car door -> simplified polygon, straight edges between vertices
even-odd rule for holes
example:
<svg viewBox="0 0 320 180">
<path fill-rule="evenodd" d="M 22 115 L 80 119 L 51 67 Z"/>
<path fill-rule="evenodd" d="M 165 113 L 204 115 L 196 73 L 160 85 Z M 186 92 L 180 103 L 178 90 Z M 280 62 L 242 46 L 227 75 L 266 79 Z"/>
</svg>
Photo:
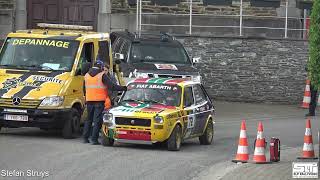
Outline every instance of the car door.
<svg viewBox="0 0 320 180">
<path fill-rule="evenodd" d="M 184 131 L 185 133 L 184 138 L 187 138 L 193 135 L 195 131 L 194 130 L 195 125 L 194 123 L 196 119 L 195 114 L 195 107 L 194 96 L 192 88 L 192 86 L 186 86 L 184 89 L 183 102 L 184 112 L 184 116 L 186 116 L 186 120 L 184 122 L 184 127 L 185 127 Z"/>
<path fill-rule="evenodd" d="M 196 121 L 194 123 L 194 135 L 201 134 L 202 134 L 205 128 L 207 120 L 211 112 L 210 109 L 210 103 L 203 89 L 200 84 L 197 84 L 193 85 L 193 93 L 195 101 L 195 107 L 194 105 L 195 113 L 195 117 Z"/>
</svg>

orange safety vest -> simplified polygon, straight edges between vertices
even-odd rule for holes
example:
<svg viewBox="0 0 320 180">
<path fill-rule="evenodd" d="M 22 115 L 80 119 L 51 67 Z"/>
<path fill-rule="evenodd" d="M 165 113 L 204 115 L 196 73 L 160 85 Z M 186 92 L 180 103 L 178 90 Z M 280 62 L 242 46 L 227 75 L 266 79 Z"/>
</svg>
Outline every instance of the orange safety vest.
<svg viewBox="0 0 320 180">
<path fill-rule="evenodd" d="M 85 79 L 86 97 L 86 101 L 106 101 L 107 97 L 109 100 L 107 86 L 104 85 L 102 79 L 104 72 L 100 72 L 100 73 L 93 77 L 91 76 L 87 73 L 84 78 Z"/>
</svg>

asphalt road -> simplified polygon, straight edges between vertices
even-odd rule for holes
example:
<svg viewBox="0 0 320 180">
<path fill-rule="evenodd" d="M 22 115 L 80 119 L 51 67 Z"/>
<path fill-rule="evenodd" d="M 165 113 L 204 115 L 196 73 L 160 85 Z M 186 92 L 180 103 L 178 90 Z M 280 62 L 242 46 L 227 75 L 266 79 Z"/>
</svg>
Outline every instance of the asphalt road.
<svg viewBox="0 0 320 180">
<path fill-rule="evenodd" d="M 128 179 L 138 180 L 145 179 L 169 179 L 173 180 L 178 179 L 197 179 L 198 175 L 206 171 L 213 166 L 218 166 L 224 162 L 229 161 L 233 158 L 237 149 L 240 124 L 242 119 L 247 119 L 247 134 L 250 146 L 250 154 L 253 153 L 253 142 L 256 135 L 258 121 L 262 121 L 264 126 L 264 134 L 268 142 L 272 136 L 281 138 L 282 149 L 287 149 L 302 146 L 305 127 L 305 116 L 306 110 L 294 106 L 282 105 L 269 105 L 240 103 L 216 102 L 216 119 L 214 141 L 213 145 L 205 146 L 199 145 L 198 139 L 189 140 L 185 142 L 179 152 L 169 152 L 163 147 L 156 147 L 144 145 L 130 145 L 118 144 L 114 147 L 107 147 L 82 144 L 81 139 L 66 140 L 60 137 L 57 132 L 47 132 L 33 128 L 7 129 L 2 129 L 0 135 L 0 179 L 39 179 L 39 177 L 33 178 L 27 177 L 32 173 L 39 176 L 49 174 L 46 179 L 66 179 L 71 180 L 75 179 L 84 180 L 92 179 L 96 180 L 101 179 L 117 179 L 117 180 Z M 320 119 L 316 117 L 312 119 L 312 130 L 315 143 L 317 139 L 317 134 Z M 14 171 L 24 173 L 22 177 L 3 177 L 4 170 Z"/>
</svg>

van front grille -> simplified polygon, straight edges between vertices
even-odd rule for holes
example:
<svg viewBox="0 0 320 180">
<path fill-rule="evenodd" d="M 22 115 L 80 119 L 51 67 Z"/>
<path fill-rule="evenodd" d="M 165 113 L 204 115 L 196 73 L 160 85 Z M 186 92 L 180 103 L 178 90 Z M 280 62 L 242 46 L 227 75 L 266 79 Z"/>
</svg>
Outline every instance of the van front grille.
<svg viewBox="0 0 320 180">
<path fill-rule="evenodd" d="M 37 108 L 39 106 L 40 102 L 40 100 L 24 99 L 20 99 L 20 103 L 15 103 L 15 105 L 12 98 L 0 98 L 0 107 L 4 107 L 21 108 Z"/>
</svg>

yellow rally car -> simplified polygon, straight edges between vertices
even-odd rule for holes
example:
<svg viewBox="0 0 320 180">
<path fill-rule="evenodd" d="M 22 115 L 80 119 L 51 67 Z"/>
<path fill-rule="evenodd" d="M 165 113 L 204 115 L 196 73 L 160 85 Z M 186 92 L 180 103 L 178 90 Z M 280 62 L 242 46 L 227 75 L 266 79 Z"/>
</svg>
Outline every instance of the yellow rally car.
<svg viewBox="0 0 320 180">
<path fill-rule="evenodd" d="M 200 144 L 208 145 L 212 143 L 214 131 L 214 106 L 204 88 L 200 83 L 184 79 L 152 78 L 144 78 L 131 81 L 128 85 L 128 91 L 122 95 L 118 105 L 107 112 L 103 115 L 102 140 L 102 144 L 106 146 L 112 146 L 115 141 L 122 143 L 134 143 L 143 144 L 166 143 L 168 150 L 179 150 L 183 140 L 190 138 L 199 137 Z"/>
<path fill-rule="evenodd" d="M 112 53 L 111 46 L 108 33 L 99 33 L 90 31 L 93 27 L 52 24 L 45 24 L 41 23 L 39 29 L 27 30 L 23 30 L 8 34 L 0 54 L 0 127 L 39 127 L 42 129 L 62 129 L 62 135 L 66 138 L 70 138 L 79 131 L 81 120 L 84 110 L 83 75 L 94 62 L 98 58 L 110 65 L 111 74 L 113 74 Z"/>
</svg>

